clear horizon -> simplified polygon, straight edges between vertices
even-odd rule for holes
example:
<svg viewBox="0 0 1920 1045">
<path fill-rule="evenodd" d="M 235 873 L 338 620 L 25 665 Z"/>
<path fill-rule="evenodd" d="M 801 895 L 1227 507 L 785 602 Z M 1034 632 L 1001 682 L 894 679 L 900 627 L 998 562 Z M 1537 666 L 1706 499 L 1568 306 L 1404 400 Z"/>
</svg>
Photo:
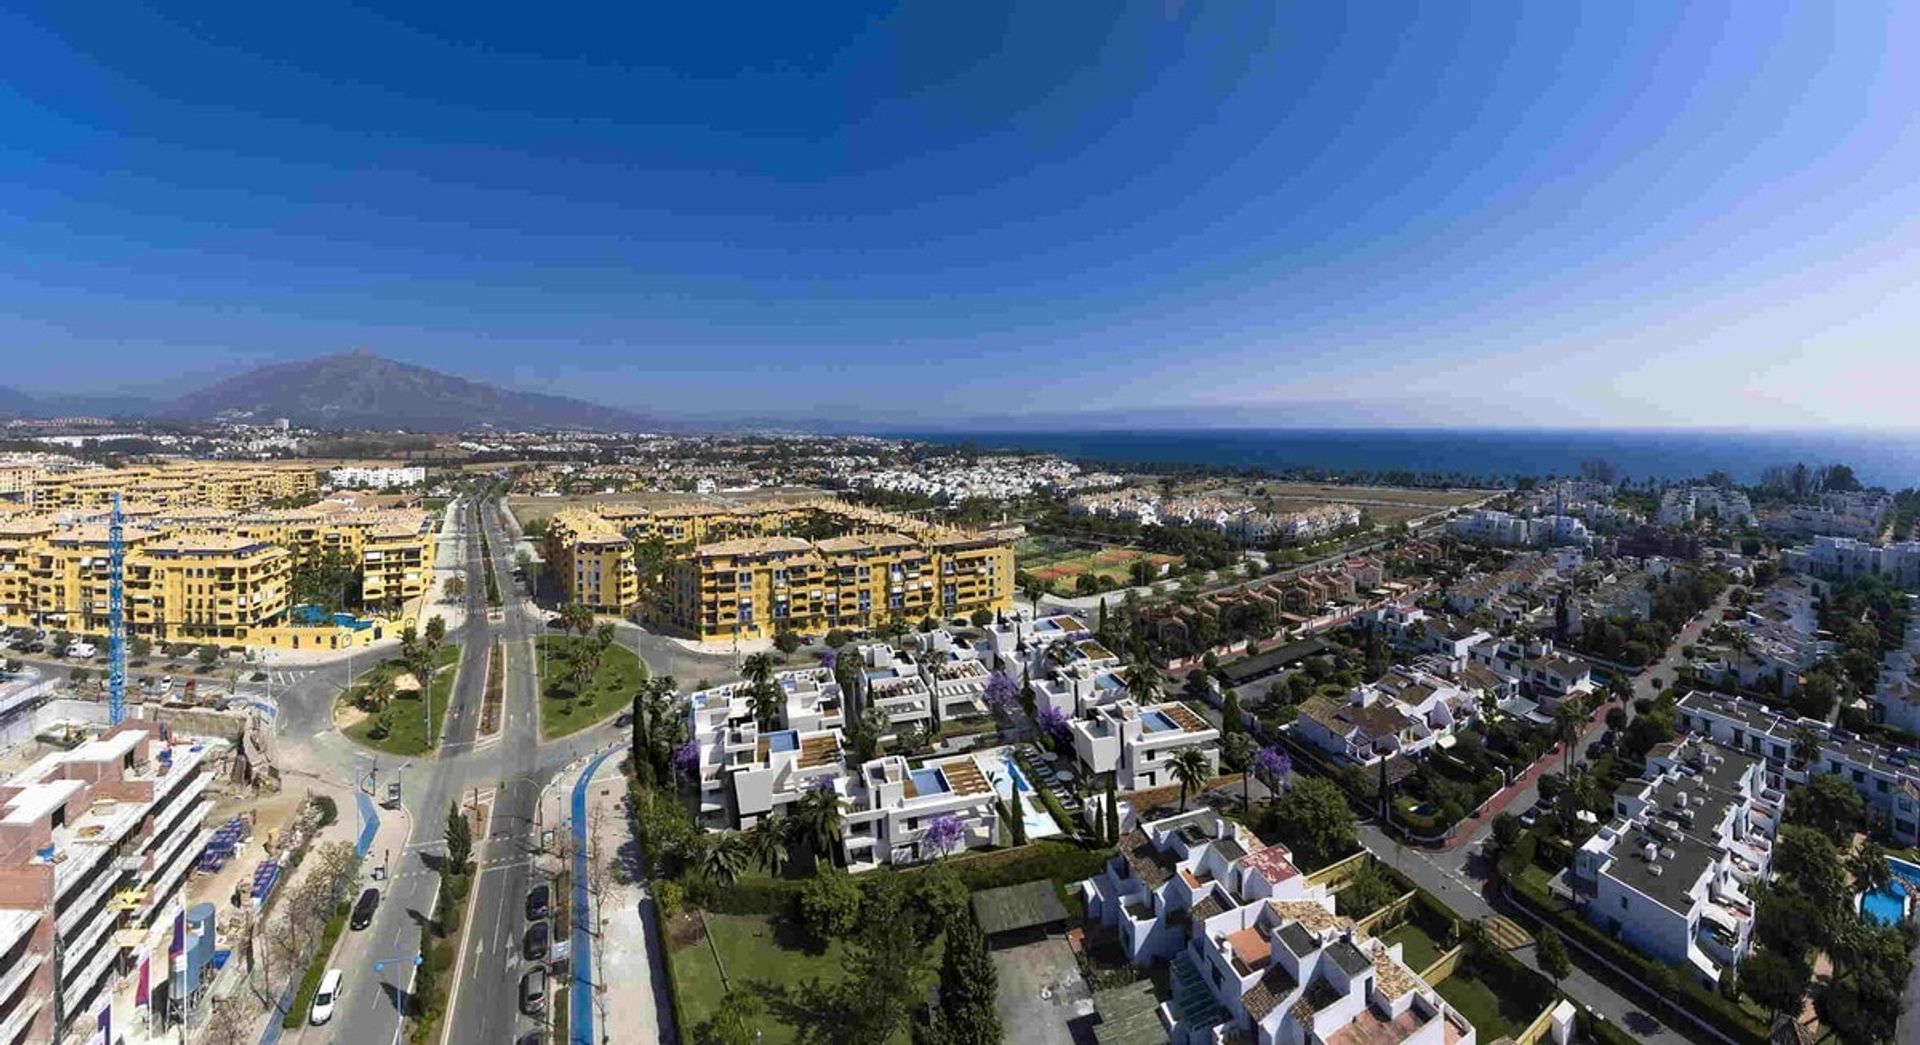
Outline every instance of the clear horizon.
<svg viewBox="0 0 1920 1045">
<path fill-rule="evenodd" d="M 277 13 L 231 4 L 190 18 L 135 4 L 110 21 L 59 7 L 0 12 L 10 205 L 0 217 L 0 384 L 33 393 L 168 395 L 259 365 L 355 348 L 502 386 L 573 396 L 678 420 L 911 427 L 932 416 L 1071 429 L 1099 416 L 1229 428 L 1904 431 L 1916 428 L 1909 392 L 1920 378 L 1920 69 L 1898 60 L 1897 40 L 1920 37 L 1920 9 L 1890 3 L 1773 10 L 1731 4 L 1405 10 L 1392 20 L 1337 6 L 1231 9 L 1179 3 L 1090 13 L 1023 7 L 772 12 L 745 34 L 724 10 L 629 11 L 542 20 L 461 8 L 330 11 L 290 34 Z"/>
</svg>

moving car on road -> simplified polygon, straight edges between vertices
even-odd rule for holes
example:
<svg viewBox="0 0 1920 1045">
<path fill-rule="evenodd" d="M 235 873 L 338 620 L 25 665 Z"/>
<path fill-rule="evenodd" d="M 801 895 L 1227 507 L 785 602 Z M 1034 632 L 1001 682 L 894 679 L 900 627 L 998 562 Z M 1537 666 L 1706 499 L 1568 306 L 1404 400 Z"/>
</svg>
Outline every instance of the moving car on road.
<svg viewBox="0 0 1920 1045">
<path fill-rule="evenodd" d="M 380 891 L 376 888 L 367 888 L 360 896 L 354 906 L 350 921 L 351 928 L 356 931 L 365 929 L 372 921 L 379 905 Z"/>
</svg>

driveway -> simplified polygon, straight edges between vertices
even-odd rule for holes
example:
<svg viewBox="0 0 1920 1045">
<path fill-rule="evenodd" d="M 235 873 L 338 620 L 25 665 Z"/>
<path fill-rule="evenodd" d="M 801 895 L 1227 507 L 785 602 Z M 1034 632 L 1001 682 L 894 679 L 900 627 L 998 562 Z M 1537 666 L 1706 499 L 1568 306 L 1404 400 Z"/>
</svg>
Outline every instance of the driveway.
<svg viewBox="0 0 1920 1045">
<path fill-rule="evenodd" d="M 998 974 L 997 1010 L 1005 1040 L 1042 1045 L 1075 1045 L 1069 1024 L 1094 1013 L 1091 993 L 1063 936 L 1049 936 L 1045 939 L 994 949 L 990 952 Z"/>
</svg>

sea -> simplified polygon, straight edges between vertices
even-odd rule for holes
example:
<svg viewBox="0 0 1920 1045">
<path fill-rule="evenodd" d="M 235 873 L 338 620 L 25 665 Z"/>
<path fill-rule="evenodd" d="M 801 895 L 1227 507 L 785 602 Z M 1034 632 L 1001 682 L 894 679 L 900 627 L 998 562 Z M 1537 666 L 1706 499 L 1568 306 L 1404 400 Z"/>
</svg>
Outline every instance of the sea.
<svg viewBox="0 0 1920 1045">
<path fill-rule="evenodd" d="M 1725 472 L 1738 483 L 1754 484 L 1768 466 L 1847 464 L 1862 484 L 1893 489 L 1920 487 L 1920 431 L 1736 431 L 1692 429 L 1597 430 L 1516 429 L 1177 429 L 1169 430 L 1062 430 L 887 433 L 937 443 L 1049 453 L 1077 461 L 1140 465 L 1195 465 L 1285 473 L 1319 471 L 1343 475 L 1402 473 L 1508 483 L 1519 477 L 1576 476 L 1588 461 L 1606 461 L 1621 479 L 1673 481 Z"/>
</svg>

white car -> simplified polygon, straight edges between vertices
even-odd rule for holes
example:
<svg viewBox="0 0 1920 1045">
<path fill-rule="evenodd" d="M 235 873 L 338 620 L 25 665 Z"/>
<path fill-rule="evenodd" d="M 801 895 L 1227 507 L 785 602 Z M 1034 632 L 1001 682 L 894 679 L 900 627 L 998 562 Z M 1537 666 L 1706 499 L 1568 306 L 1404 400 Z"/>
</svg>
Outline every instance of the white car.
<svg viewBox="0 0 1920 1045">
<path fill-rule="evenodd" d="M 97 649 L 90 643 L 82 641 L 71 644 L 68 649 L 68 656 L 75 659 L 90 659 L 97 653 Z"/>
<path fill-rule="evenodd" d="M 327 1023 L 331 1017 L 339 997 L 342 977 L 342 971 L 334 967 L 325 973 L 313 1000 L 310 1017 L 310 1023 L 317 1026 Z"/>
</svg>

